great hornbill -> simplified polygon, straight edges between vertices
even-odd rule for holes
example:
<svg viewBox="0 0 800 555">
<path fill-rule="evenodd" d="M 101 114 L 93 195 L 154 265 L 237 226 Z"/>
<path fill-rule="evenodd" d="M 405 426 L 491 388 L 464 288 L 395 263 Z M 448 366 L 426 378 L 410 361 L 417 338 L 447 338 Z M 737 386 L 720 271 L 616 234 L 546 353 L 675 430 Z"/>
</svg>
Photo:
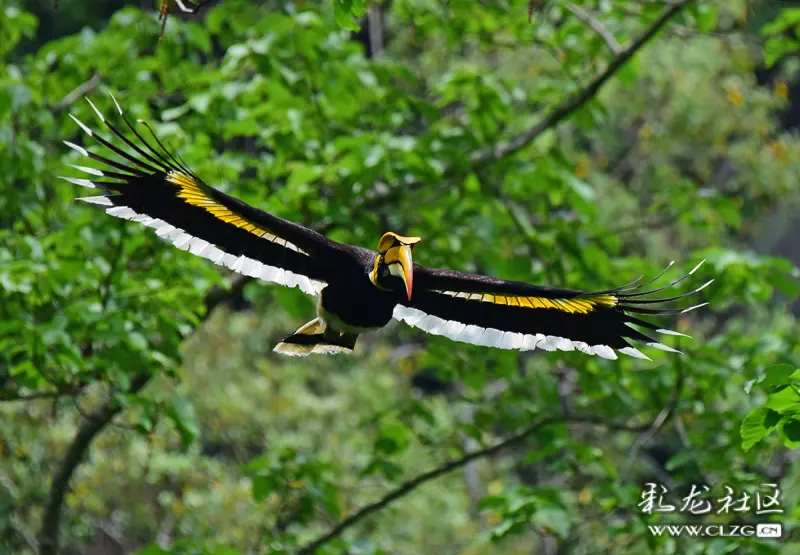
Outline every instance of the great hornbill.
<svg viewBox="0 0 800 555">
<path fill-rule="evenodd" d="M 181 160 L 168 151 L 148 126 L 157 147 L 146 140 L 135 130 L 114 98 L 120 116 L 136 140 L 132 140 L 108 122 L 89 100 L 100 121 L 131 151 L 113 145 L 71 115 L 85 133 L 124 161 L 118 163 L 65 140 L 70 148 L 106 166 L 103 170 L 79 166 L 72 166 L 90 175 L 91 179 L 63 178 L 84 187 L 98 187 L 112 194 L 79 199 L 104 207 L 109 215 L 142 223 L 178 247 L 244 275 L 300 289 L 307 294 L 318 295 L 317 317 L 278 344 L 274 351 L 289 355 L 330 354 L 353 351 L 358 334 L 383 327 L 394 318 L 433 334 L 472 344 L 509 349 L 579 351 L 615 360 L 616 351 L 639 358 L 650 359 L 630 344 L 629 339 L 667 351 L 677 351 L 658 342 L 631 326 L 663 334 L 682 335 L 643 320 L 632 314 L 659 315 L 684 313 L 708 303 L 685 308 L 651 308 L 653 304 L 673 301 L 702 290 L 709 282 L 685 295 L 656 299 L 647 295 L 672 287 L 696 271 L 700 264 L 684 276 L 659 289 L 641 291 L 640 278 L 619 288 L 590 292 L 554 288 L 443 269 L 428 268 L 412 263 L 412 252 L 421 239 L 387 232 L 380 238 L 377 252 L 360 247 L 338 243 L 313 230 L 256 209 L 203 183 Z"/>
</svg>

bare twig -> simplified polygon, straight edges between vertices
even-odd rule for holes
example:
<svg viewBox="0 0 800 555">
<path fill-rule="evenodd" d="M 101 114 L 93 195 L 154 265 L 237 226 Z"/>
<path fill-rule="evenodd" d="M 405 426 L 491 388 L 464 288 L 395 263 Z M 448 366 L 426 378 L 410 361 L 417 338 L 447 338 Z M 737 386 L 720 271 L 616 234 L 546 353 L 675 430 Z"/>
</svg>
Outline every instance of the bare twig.
<svg viewBox="0 0 800 555">
<path fill-rule="evenodd" d="M 566 8 L 577 18 L 588 26 L 599 35 L 605 42 L 614 55 L 619 55 L 623 49 L 616 40 L 612 33 L 599 21 L 582 8 L 572 3 L 568 3 Z"/>
<path fill-rule="evenodd" d="M 76 396 L 83 392 L 87 385 L 78 385 L 73 387 L 69 387 L 65 384 L 57 387 L 56 391 L 35 391 L 28 393 L 22 394 L 17 391 L 6 390 L 0 392 L 0 402 L 4 402 L 27 401 L 39 399 L 57 399 L 63 397 L 69 397 Z"/>
<path fill-rule="evenodd" d="M 639 454 L 641 447 L 649 441 L 661 428 L 667 420 L 675 411 L 681 396 L 685 379 L 685 374 L 682 366 L 679 361 L 677 369 L 677 375 L 674 387 L 671 396 L 667 403 L 646 429 L 634 441 L 626 458 L 623 466 L 616 481 L 618 484 L 624 482 L 627 478 Z"/>
<path fill-rule="evenodd" d="M 110 300 L 110 296 L 114 278 L 117 270 L 123 257 L 124 247 L 124 241 L 127 228 L 124 220 L 120 220 L 119 231 L 120 229 L 120 236 L 115 249 L 112 255 L 111 263 L 109 271 L 101 287 L 101 305 L 103 312 L 107 311 Z"/>
<path fill-rule="evenodd" d="M 604 233 L 611 233 L 615 235 L 619 235 L 630 232 L 642 230 L 652 230 L 667 227 L 676 222 L 676 217 L 671 214 L 661 214 L 661 215 L 649 218 L 646 218 L 636 223 L 614 227 L 613 227 Z"/>
<path fill-rule="evenodd" d="M 200 323 L 208 319 L 216 307 L 230 300 L 240 293 L 247 284 L 255 280 L 254 277 L 237 274 L 232 278 L 230 287 L 228 289 L 215 285 L 211 289 L 205 296 L 205 305 L 206 311 L 200 319 Z"/>
<path fill-rule="evenodd" d="M 87 420 L 90 419 L 95 418 L 95 415 L 83 409 L 78 398 L 79 397 L 73 397 L 72 400 L 73 405 L 77 412 L 82 418 Z M 137 427 L 129 425 L 115 422 L 110 422 L 109 424 L 121 429 L 128 431 L 137 431 Z"/>
<path fill-rule="evenodd" d="M 22 519 L 16 514 L 14 514 L 11 519 L 12 527 L 15 532 L 21 537 L 31 550 L 36 554 L 39 550 L 39 544 L 32 532 L 23 524 Z"/>
<path fill-rule="evenodd" d="M 470 513 L 472 518 L 482 526 L 487 523 L 480 517 L 479 502 L 484 495 L 484 488 L 481 482 L 478 465 L 478 461 L 473 461 L 463 467 L 465 484 L 470 503 Z M 484 400 L 491 400 L 501 395 L 510 386 L 504 378 L 488 383 L 481 393 Z M 475 403 L 465 403 L 462 411 L 461 420 L 466 424 L 474 425 L 474 418 L 477 407 Z M 464 452 L 473 452 L 481 446 L 476 439 L 468 434 L 461 432 Z"/>
<path fill-rule="evenodd" d="M 676 15 L 693 0 L 679 0 L 667 7 L 659 18 L 639 37 L 615 56 L 604 71 L 591 80 L 586 86 L 556 106 L 541 120 L 527 130 L 512 138 L 494 145 L 476 150 L 471 154 L 469 171 L 473 172 L 516 153 L 530 144 L 542 134 L 560 123 L 595 97 L 604 85 Z M 390 188 L 383 183 L 376 184 L 372 190 L 375 194 L 355 201 L 354 205 L 358 210 L 367 211 L 394 200 L 406 192 L 421 188 L 425 184 L 411 180 Z M 455 178 L 461 173 L 461 169 L 451 167 L 444 172 L 442 187 L 450 186 L 447 180 Z M 335 226 L 335 222 L 327 221 L 316 227 L 317 231 L 326 233 Z"/>
<path fill-rule="evenodd" d="M 528 22 L 531 23 L 532 22 L 534 13 L 542 12 L 549 7 L 545 1 L 546 0 L 528 0 Z"/>
<path fill-rule="evenodd" d="M 314 552 L 365 518 L 379 511 L 399 499 L 410 493 L 425 483 L 447 474 L 464 466 L 473 461 L 494 455 L 512 446 L 522 443 L 539 430 L 550 425 L 560 423 L 582 423 L 601 426 L 612 430 L 639 432 L 647 429 L 652 424 L 637 425 L 609 422 L 593 416 L 572 415 L 566 418 L 562 417 L 542 417 L 520 432 L 504 440 L 486 448 L 469 453 L 460 458 L 450 461 L 431 470 L 418 475 L 395 488 L 378 500 L 363 507 L 342 521 L 326 533 L 303 546 L 297 551 L 297 555 L 306 555 Z"/>
<path fill-rule="evenodd" d="M 515 153 L 528 145 L 543 133 L 556 125 L 594 98 L 605 84 L 675 16 L 684 8 L 695 0 L 681 0 L 669 5 L 654 23 L 650 27 L 628 46 L 621 50 L 604 71 L 598 75 L 585 87 L 557 106 L 541 120 L 533 126 L 510 140 L 501 142 L 496 145 L 475 151 L 471 156 L 472 168 L 479 168 Z"/>
<path fill-rule="evenodd" d="M 368 28 L 369 38 L 370 54 L 372 58 L 378 57 L 384 49 L 383 26 L 383 9 L 381 5 L 374 1 L 369 3 L 367 15 Z"/>
<path fill-rule="evenodd" d="M 91 78 L 74 89 L 55 105 L 50 107 L 51 113 L 56 113 L 69 107 L 82 97 L 84 96 L 98 87 L 101 81 L 100 73 L 95 71 Z"/>
<path fill-rule="evenodd" d="M 27 394 L 18 394 L 17 392 L 7 391 L 2 391 L 0 394 L 0 402 L 28 401 L 38 399 L 50 399 L 72 394 L 72 393 L 57 391 L 34 392 Z"/>
<path fill-rule="evenodd" d="M 38 540 L 41 547 L 40 555 L 57 555 L 59 551 L 60 522 L 63 503 L 72 476 L 88 450 L 92 441 L 112 420 L 123 409 L 116 401 L 115 396 L 111 396 L 109 400 L 83 421 L 52 481 L 39 534 Z M 133 377 L 128 393 L 137 393 L 143 389 L 152 376 L 146 372 Z"/>
<path fill-rule="evenodd" d="M 472 461 L 492 455 L 510 446 L 520 443 L 540 429 L 548 425 L 558 422 L 563 422 L 562 418 L 546 417 L 539 420 L 518 434 L 487 448 L 472 452 L 460 458 L 451 461 L 419 475 L 405 482 L 377 501 L 363 507 L 342 521 L 328 532 L 299 549 L 298 555 L 302 555 L 312 553 L 333 539 L 339 536 L 346 530 L 370 515 L 382 509 L 398 499 L 408 494 L 423 484 L 460 468 Z"/>
</svg>

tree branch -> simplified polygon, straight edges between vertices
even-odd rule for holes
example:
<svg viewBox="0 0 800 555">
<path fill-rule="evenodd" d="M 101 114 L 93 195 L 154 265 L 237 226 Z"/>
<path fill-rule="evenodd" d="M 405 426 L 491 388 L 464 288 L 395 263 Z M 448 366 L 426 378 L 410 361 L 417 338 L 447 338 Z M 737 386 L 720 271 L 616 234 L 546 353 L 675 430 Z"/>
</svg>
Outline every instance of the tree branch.
<svg viewBox="0 0 800 555">
<path fill-rule="evenodd" d="M 585 87 L 556 107 L 540 121 L 530 128 L 512 139 L 500 143 L 495 146 L 477 150 L 470 156 L 473 168 L 479 168 L 515 153 L 531 143 L 543 133 L 562 121 L 595 97 L 606 83 L 640 50 L 676 15 L 684 8 L 695 0 L 680 0 L 668 6 L 655 22 L 641 35 L 628 46 L 621 50 L 604 71 L 598 75 Z"/>
<path fill-rule="evenodd" d="M 363 507 L 343 520 L 326 533 L 303 546 L 297 551 L 297 555 L 306 555 L 312 553 L 332 540 L 342 535 L 346 530 L 372 514 L 377 512 L 399 499 L 410 493 L 425 483 L 447 474 L 464 466 L 473 461 L 491 456 L 512 446 L 522 443 L 540 429 L 555 423 L 583 423 L 601 426 L 611 429 L 621 431 L 641 432 L 649 428 L 652 424 L 635 425 L 620 423 L 608 422 L 596 417 L 576 415 L 565 417 L 544 417 L 539 419 L 519 433 L 493 445 L 467 454 L 460 458 L 450 461 L 431 470 L 418 475 L 397 487 L 378 500 Z"/>
<path fill-rule="evenodd" d="M 105 404 L 92 413 L 84 420 L 71 444 L 52 481 L 39 534 L 40 555 L 57 555 L 59 551 L 60 524 L 63 502 L 72 476 L 81 463 L 93 440 L 111 421 L 122 409 L 112 395 Z M 142 390 L 151 378 L 150 374 L 142 373 L 133 378 L 128 393 L 137 393 Z"/>
<path fill-rule="evenodd" d="M 642 446 L 654 436 L 661 428 L 670 416 L 675 412 L 682 393 L 685 380 L 685 374 L 682 363 L 678 360 L 677 365 L 677 374 L 675 384 L 671 396 L 667 403 L 660 412 L 653 420 L 651 424 L 635 439 L 625 460 L 624 465 L 615 483 L 621 483 L 626 479 L 630 472 Z"/>
<path fill-rule="evenodd" d="M 252 277 L 240 274 L 236 274 L 232 279 L 230 288 L 226 289 L 217 285 L 213 286 L 206 295 L 204 303 L 206 311 L 200 319 L 200 323 L 208 319 L 215 308 L 220 305 L 228 301 L 240 293 L 247 284 L 256 279 Z"/>
<path fill-rule="evenodd" d="M 101 81 L 101 77 L 99 72 L 95 72 L 89 80 L 81 84 L 68 94 L 59 102 L 55 105 L 50 107 L 51 113 L 56 113 L 69 107 L 79 99 L 98 87 Z"/>
<path fill-rule="evenodd" d="M 569 2 L 567 9 L 581 21 L 588 26 L 599 35 L 605 42 L 614 55 L 619 55 L 622 49 L 611 32 L 599 21 L 594 18 L 587 12 L 579 6 Z"/>
<path fill-rule="evenodd" d="M 531 128 L 508 140 L 500 142 L 495 145 L 476 150 L 471 154 L 469 171 L 477 171 L 488 165 L 513 154 L 530 144 L 543 133 L 557 125 L 595 97 L 604 85 L 676 15 L 689 4 L 696 0 L 676 0 L 668 6 L 657 20 L 638 38 L 618 53 L 605 70 L 590 81 L 586 86 L 558 105 L 548 114 Z M 423 187 L 424 183 L 411 181 L 389 188 L 382 182 L 373 187 L 374 194 L 365 198 L 357 199 L 354 205 L 358 210 L 368 211 L 396 199 L 405 192 Z M 324 235 L 335 225 L 332 221 L 321 222 L 316 229 Z M 451 167 L 446 170 L 443 179 L 452 179 L 458 175 L 458 170 Z M 446 186 L 446 182 L 441 185 Z"/>
<path fill-rule="evenodd" d="M 0 392 L 0 402 L 29 401 L 39 399 L 50 399 L 77 395 L 82 392 L 85 386 L 77 386 L 71 389 L 51 391 L 36 391 L 25 394 L 21 394 L 16 391 L 5 390 Z"/>
<path fill-rule="evenodd" d="M 373 1 L 369 3 L 367 15 L 367 24 L 369 39 L 370 54 L 372 58 L 378 57 L 384 49 L 383 24 L 383 19 L 382 6 Z"/>
</svg>

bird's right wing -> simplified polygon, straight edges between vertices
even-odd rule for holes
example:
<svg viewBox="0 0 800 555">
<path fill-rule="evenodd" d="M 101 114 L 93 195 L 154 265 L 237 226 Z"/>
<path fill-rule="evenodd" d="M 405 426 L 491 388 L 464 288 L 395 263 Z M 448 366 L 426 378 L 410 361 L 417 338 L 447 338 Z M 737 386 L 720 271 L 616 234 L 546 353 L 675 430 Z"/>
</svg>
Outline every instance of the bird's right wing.
<svg viewBox="0 0 800 555">
<path fill-rule="evenodd" d="M 121 163 L 66 141 L 67 145 L 81 154 L 103 165 L 103 169 L 72 166 L 88 174 L 89 178 L 63 178 L 73 183 L 87 187 L 98 187 L 112 194 L 78 199 L 105 207 L 109 215 L 142 223 L 178 247 L 242 274 L 292 287 L 296 286 L 306 293 L 316 295 L 326 284 L 329 266 L 348 248 L 310 229 L 259 210 L 207 185 L 178 158 L 169 152 L 153 134 L 157 147 L 152 145 L 137 132 L 114 99 L 119 115 L 135 138 L 130 138 L 109 123 L 96 107 L 89 101 L 101 121 L 128 149 L 121 148 L 102 138 L 76 118 L 71 116 L 86 134 L 107 150 L 121 158 Z"/>
</svg>

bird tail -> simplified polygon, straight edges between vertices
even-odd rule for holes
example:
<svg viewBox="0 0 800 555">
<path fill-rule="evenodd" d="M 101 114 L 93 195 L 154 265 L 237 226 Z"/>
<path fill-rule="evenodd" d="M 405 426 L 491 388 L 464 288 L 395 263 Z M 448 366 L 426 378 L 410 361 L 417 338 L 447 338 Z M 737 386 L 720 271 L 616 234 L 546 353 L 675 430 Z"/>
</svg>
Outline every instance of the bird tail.
<svg viewBox="0 0 800 555">
<path fill-rule="evenodd" d="M 326 325 L 318 317 L 299 328 L 294 334 L 284 339 L 274 347 L 274 352 L 290 356 L 307 356 L 313 354 L 327 354 L 352 353 L 357 338 L 356 334 L 338 334 L 326 329 Z"/>
</svg>

